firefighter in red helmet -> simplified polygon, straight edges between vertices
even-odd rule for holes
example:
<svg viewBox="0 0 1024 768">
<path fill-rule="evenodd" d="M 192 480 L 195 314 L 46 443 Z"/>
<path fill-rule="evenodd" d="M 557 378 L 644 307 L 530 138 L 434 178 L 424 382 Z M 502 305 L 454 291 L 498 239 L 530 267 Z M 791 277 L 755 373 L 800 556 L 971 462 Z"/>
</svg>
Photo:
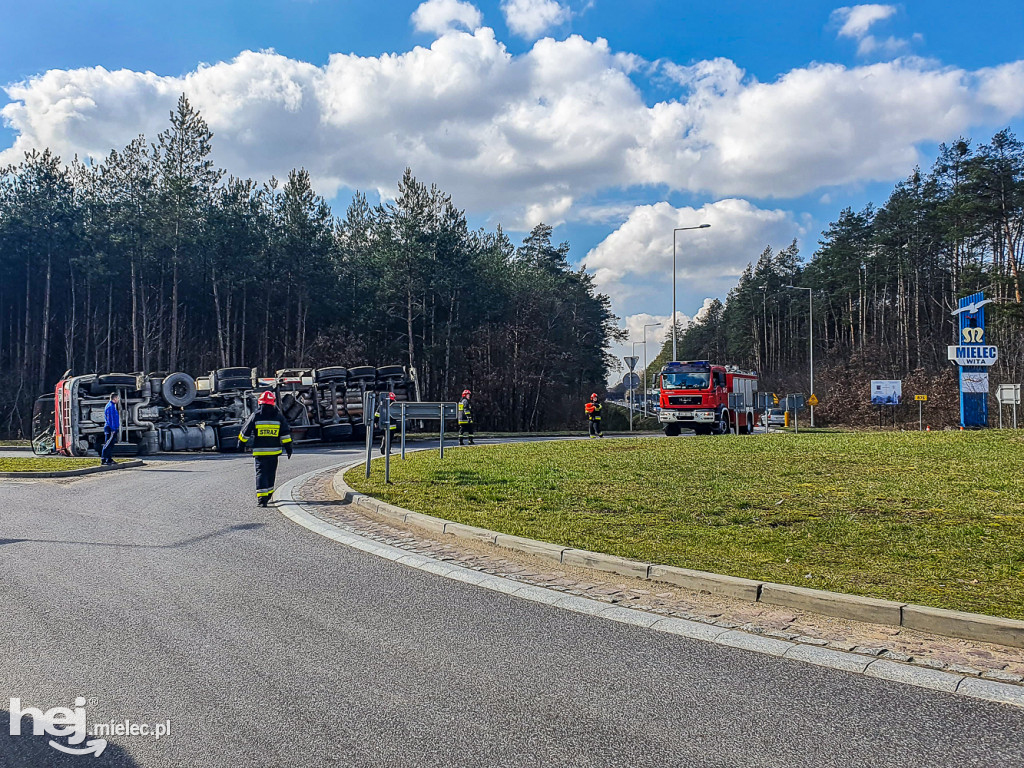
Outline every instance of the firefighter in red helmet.
<svg viewBox="0 0 1024 768">
<path fill-rule="evenodd" d="M 459 404 L 457 413 L 459 430 L 458 433 L 460 445 L 464 445 L 464 438 L 468 436 L 469 444 L 474 445 L 474 424 L 470 399 L 472 394 L 469 389 L 465 389 L 462 393 L 462 398 Z"/>
<path fill-rule="evenodd" d="M 267 506 L 275 489 L 276 473 L 280 454 L 284 451 L 290 460 L 293 450 L 289 423 L 276 406 L 276 397 L 273 391 L 264 391 L 258 397 L 258 408 L 243 425 L 239 434 L 239 446 L 243 448 L 251 444 L 252 452 L 255 462 L 256 490 L 257 503 L 262 507 Z"/>
<path fill-rule="evenodd" d="M 589 401 L 585 405 L 585 410 L 589 423 L 589 436 L 592 438 L 596 437 L 603 438 L 603 433 L 601 423 L 601 414 L 603 407 L 599 400 L 598 393 L 592 393 Z"/>
</svg>

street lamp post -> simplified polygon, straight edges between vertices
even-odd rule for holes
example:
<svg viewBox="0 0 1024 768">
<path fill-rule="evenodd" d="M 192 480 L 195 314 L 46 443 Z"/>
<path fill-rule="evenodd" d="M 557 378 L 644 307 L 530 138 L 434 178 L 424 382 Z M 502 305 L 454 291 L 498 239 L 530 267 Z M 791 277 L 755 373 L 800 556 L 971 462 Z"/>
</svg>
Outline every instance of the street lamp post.
<svg viewBox="0 0 1024 768">
<path fill-rule="evenodd" d="M 805 287 L 790 285 L 785 287 L 801 290 L 807 290 L 809 297 L 809 352 L 810 374 L 810 394 L 814 396 L 813 351 L 813 289 L 809 287 Z M 810 426 L 814 428 L 814 406 L 810 405 Z"/>
<path fill-rule="evenodd" d="M 643 344 L 645 353 L 644 358 L 645 365 L 644 366 L 644 416 L 648 416 L 648 388 L 647 384 L 648 378 L 648 361 L 646 341 L 646 329 L 649 327 L 660 327 L 663 323 L 652 323 L 643 325 Z"/>
<path fill-rule="evenodd" d="M 672 288 L 672 323 L 673 361 L 678 359 L 677 352 L 676 311 L 676 263 L 677 247 L 676 232 L 707 228 L 712 225 L 705 223 L 697 226 L 676 228 L 673 229 L 673 265 Z"/>
</svg>

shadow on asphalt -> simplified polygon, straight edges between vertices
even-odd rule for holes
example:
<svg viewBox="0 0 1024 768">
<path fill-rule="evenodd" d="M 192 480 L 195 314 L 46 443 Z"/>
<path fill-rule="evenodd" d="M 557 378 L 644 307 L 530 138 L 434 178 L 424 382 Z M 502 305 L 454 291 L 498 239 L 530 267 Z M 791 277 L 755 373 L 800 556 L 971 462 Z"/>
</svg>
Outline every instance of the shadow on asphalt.
<svg viewBox="0 0 1024 768">
<path fill-rule="evenodd" d="M 0 546 L 4 545 L 29 542 L 68 545 L 81 545 L 101 547 L 171 549 L 182 548 L 209 539 L 225 535 L 235 531 L 244 531 L 255 530 L 267 526 L 267 523 L 254 522 L 236 524 L 222 529 L 169 544 L 138 544 L 82 541 L 74 540 L 31 539 L 27 538 L 0 538 Z"/>
<path fill-rule="evenodd" d="M 22 717 L 19 735 L 10 735 L 11 716 L 9 710 L 0 710 L 0 766 L 7 768 L 59 768 L 88 765 L 92 768 L 136 768 L 140 765 L 118 745 L 107 744 L 100 755 L 67 754 L 49 745 L 50 740 L 68 748 L 68 737 L 55 738 L 44 733 L 38 736 L 33 735 L 33 722 L 31 717 Z M 39 705 L 34 702 L 22 702 L 23 709 L 35 704 L 37 709 L 44 710 L 51 708 L 49 704 Z M 90 739 L 88 738 L 76 748 L 85 748 Z M 54 703 L 55 706 L 68 706 L 68 703 Z"/>
</svg>

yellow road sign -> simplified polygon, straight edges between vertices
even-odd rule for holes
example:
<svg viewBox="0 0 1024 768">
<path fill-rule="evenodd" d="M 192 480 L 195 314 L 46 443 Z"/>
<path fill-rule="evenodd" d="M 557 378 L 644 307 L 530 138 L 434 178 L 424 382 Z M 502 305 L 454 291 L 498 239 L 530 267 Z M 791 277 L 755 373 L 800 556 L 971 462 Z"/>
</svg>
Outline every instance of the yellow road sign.
<svg viewBox="0 0 1024 768">
<path fill-rule="evenodd" d="M 811 406 L 816 406 L 819 402 L 818 398 L 812 393 L 807 400 L 807 404 Z"/>
<path fill-rule="evenodd" d="M 915 401 L 927 401 L 929 396 L 925 395 L 915 395 Z"/>
<path fill-rule="evenodd" d="M 772 398 L 773 396 L 773 404 L 778 405 L 780 401 L 778 395 L 773 393 Z"/>
</svg>

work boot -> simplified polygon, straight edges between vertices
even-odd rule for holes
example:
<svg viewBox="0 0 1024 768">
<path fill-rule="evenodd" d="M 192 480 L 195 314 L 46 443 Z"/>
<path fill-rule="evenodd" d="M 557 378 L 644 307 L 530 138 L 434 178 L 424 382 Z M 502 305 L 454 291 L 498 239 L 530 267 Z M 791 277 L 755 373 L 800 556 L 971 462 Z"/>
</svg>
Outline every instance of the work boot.
<svg viewBox="0 0 1024 768">
<path fill-rule="evenodd" d="M 475 445 L 473 437 L 470 437 L 469 440 L 469 445 Z"/>
<path fill-rule="evenodd" d="M 460 436 L 459 439 L 459 444 L 460 446 L 464 446 L 464 441 L 463 437 Z"/>
<path fill-rule="evenodd" d="M 258 500 L 258 506 L 263 507 L 267 507 L 267 497 L 260 497 Z"/>
</svg>

